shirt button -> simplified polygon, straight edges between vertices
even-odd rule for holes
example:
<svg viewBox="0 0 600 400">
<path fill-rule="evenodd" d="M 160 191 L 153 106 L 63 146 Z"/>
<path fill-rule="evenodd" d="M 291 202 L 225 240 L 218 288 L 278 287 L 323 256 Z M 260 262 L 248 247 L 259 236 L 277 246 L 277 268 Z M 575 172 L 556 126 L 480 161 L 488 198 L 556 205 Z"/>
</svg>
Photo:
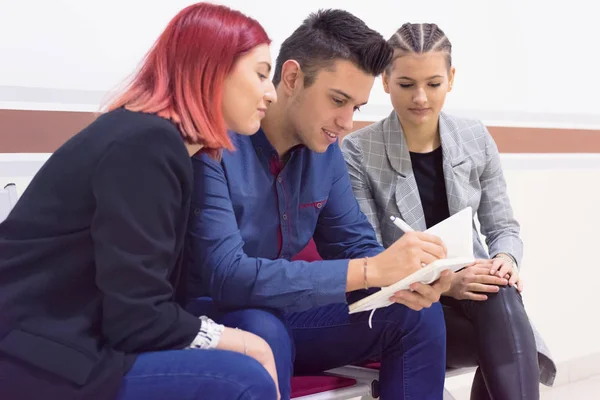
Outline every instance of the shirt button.
<svg viewBox="0 0 600 400">
<path fill-rule="evenodd" d="M 278 182 L 281 183 L 283 179 L 282 178 L 280 175 L 277 179 Z"/>
<path fill-rule="evenodd" d="M 319 210 L 322 206 L 322 203 L 318 202 L 316 205 L 316 206 Z"/>
<path fill-rule="evenodd" d="M 284 213 L 282 216 L 283 220 L 287 220 L 287 214 Z"/>
</svg>

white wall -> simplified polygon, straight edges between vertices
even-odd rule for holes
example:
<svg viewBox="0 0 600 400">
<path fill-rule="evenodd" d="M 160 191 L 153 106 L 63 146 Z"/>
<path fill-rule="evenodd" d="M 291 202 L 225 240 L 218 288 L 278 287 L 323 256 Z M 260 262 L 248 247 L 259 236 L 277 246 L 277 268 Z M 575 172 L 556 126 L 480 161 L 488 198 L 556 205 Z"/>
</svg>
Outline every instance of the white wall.
<svg viewBox="0 0 600 400">
<path fill-rule="evenodd" d="M 561 364 L 594 353 L 600 354 L 600 326 L 597 322 L 598 286 L 600 279 L 600 262 L 595 254 L 598 244 L 598 229 L 600 222 L 600 155 L 559 155 L 501 154 L 510 196 L 516 216 L 522 226 L 522 236 L 525 246 L 525 253 L 522 265 L 522 275 L 525 281 L 524 300 L 531 319 L 543 335 L 557 361 Z M 35 172 L 49 155 L 45 154 L 0 154 L 0 187 L 10 182 L 16 183 L 20 195 Z"/>
<path fill-rule="evenodd" d="M 532 319 L 544 336 L 558 362 L 582 357 L 591 353 L 600 353 L 600 326 L 597 321 L 597 311 L 598 297 L 597 284 L 600 280 L 600 261 L 594 256 L 598 243 L 598 228 L 600 224 L 600 155 L 535 155 L 527 156 L 505 155 L 504 162 L 510 197 L 513 203 L 516 217 L 522 225 L 522 237 L 526 248 L 521 271 L 525 282 L 524 301 Z"/>
<path fill-rule="evenodd" d="M 17 187 L 18 196 L 20 196 L 29 184 L 33 177 L 50 155 L 49 153 L 0 153 L 0 188 L 4 188 L 8 183 L 14 183 Z"/>
<path fill-rule="evenodd" d="M 600 63 L 597 47 L 597 20 L 594 3 L 583 0 L 555 3 L 542 0 L 437 0 L 402 2 L 391 0 L 358 1 L 328 0 L 281 1 L 277 0 L 228 0 L 221 2 L 244 11 L 260 21 L 274 40 L 272 51 L 275 56 L 281 43 L 310 12 L 325 7 L 345 8 L 363 19 L 387 38 L 404 22 L 436 22 L 444 29 L 453 43 L 457 80 L 447 104 L 449 111 L 481 118 L 489 124 L 576 127 L 600 127 L 600 113 L 597 104 L 600 82 L 595 76 Z M 0 0 L 0 108 L 96 110 L 105 93 L 114 88 L 131 72 L 173 15 L 193 0 L 104 0 L 100 2 L 85 0 Z M 388 113 L 390 103 L 377 81 L 369 104 L 356 118 L 373 121 Z"/>
<path fill-rule="evenodd" d="M 524 244 L 524 256 L 521 273 L 525 283 L 523 298 L 530 319 L 543 336 L 558 365 L 558 374 L 555 384 L 559 385 L 580 380 L 600 373 L 600 326 L 598 322 L 598 283 L 600 279 L 600 261 L 594 256 L 598 243 L 600 220 L 600 154 L 501 154 L 509 194 L 516 217 L 521 225 Z M 473 373 L 448 379 L 445 386 L 458 398 L 468 399 Z"/>
</svg>

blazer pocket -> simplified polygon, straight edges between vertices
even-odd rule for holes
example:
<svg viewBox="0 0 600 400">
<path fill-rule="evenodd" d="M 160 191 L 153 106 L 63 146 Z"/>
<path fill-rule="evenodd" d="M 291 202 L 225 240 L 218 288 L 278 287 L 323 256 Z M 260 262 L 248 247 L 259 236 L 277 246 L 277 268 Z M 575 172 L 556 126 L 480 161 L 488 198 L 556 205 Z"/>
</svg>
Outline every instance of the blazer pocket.
<svg viewBox="0 0 600 400">
<path fill-rule="evenodd" d="M 12 331 L 0 341 L 0 351 L 6 354 L 17 358 L 39 368 L 59 376 L 81 386 L 86 383 L 91 372 L 96 364 L 96 360 L 89 355 L 85 354 L 78 350 L 68 346 L 40 336 L 18 329 Z"/>
<path fill-rule="evenodd" d="M 465 159 L 460 163 L 455 165 L 454 164 L 452 168 L 456 175 L 462 179 L 464 181 L 469 182 L 471 179 L 472 165 L 469 159 Z"/>
<path fill-rule="evenodd" d="M 477 210 L 479 205 L 479 199 L 481 191 L 480 183 L 476 175 L 476 171 L 473 169 L 471 161 L 467 159 L 461 163 L 453 166 L 454 179 L 455 183 L 463 193 L 463 200 L 464 204 L 461 204 L 460 210 L 468 205 L 472 206 L 474 210 Z"/>
</svg>

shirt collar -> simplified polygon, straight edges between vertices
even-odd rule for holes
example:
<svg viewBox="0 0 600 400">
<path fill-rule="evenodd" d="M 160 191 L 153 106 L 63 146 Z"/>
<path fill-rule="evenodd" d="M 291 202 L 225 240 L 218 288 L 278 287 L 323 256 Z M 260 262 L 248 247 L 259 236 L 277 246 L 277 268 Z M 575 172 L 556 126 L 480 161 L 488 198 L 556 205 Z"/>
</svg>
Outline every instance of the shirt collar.
<svg viewBox="0 0 600 400">
<path fill-rule="evenodd" d="M 250 136 L 250 139 L 256 152 L 259 154 L 263 154 L 268 157 L 272 157 L 273 155 L 277 155 L 277 151 L 275 149 L 269 141 L 261 127 L 256 134 Z M 302 143 L 293 147 L 289 150 L 290 156 L 294 153 L 301 150 L 307 148 Z"/>
</svg>

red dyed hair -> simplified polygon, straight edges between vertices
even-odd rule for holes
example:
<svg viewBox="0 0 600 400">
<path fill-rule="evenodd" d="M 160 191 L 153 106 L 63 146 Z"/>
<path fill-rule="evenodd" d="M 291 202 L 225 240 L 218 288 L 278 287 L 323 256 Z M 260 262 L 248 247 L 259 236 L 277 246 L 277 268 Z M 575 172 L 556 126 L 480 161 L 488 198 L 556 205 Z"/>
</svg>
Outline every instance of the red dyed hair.
<svg viewBox="0 0 600 400">
<path fill-rule="evenodd" d="M 257 21 L 225 6 L 206 3 L 196 3 L 185 8 L 172 19 L 146 56 L 139 70 L 127 87 L 108 108 L 109 111 L 121 107 L 125 107 L 130 110 L 156 114 L 175 122 L 186 142 L 203 144 L 206 149 L 214 153 L 224 148 L 232 151 L 233 147 L 227 132 L 222 112 L 222 98 L 224 82 L 240 56 L 261 44 L 270 44 L 270 40 L 263 28 Z"/>
</svg>

